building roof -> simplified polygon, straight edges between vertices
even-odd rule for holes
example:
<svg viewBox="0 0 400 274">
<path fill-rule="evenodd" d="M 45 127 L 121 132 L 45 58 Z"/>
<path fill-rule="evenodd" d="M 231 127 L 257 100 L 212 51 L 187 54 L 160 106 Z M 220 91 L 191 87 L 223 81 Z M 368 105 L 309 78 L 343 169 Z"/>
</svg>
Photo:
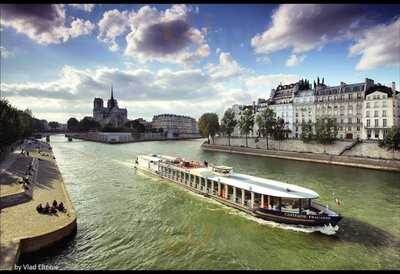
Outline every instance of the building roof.
<svg viewBox="0 0 400 274">
<path fill-rule="evenodd" d="M 375 85 L 371 87 L 365 92 L 365 96 L 366 96 L 376 91 L 379 91 L 387 94 L 389 96 L 387 97 L 392 97 L 393 93 L 393 92 L 392 88 L 386 86 L 380 85 Z"/>
</svg>

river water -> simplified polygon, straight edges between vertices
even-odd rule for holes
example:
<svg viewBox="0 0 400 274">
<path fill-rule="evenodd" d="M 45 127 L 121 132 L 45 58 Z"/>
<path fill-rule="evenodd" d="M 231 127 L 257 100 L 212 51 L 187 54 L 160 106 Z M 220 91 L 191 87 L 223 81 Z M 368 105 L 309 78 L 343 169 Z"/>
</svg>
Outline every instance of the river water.
<svg viewBox="0 0 400 274">
<path fill-rule="evenodd" d="M 201 140 L 147 142 L 116 145 L 112 145 L 76 140 L 69 142 L 63 135 L 51 136 L 51 143 L 67 188 L 78 215 L 78 229 L 75 238 L 45 252 L 21 258 L 20 263 L 37 263 L 53 265 L 61 269 L 400 269 L 400 174 L 396 173 L 260 157 L 201 151 Z M 137 154 L 157 153 L 180 156 L 184 158 L 231 166 L 238 172 L 289 182 L 312 189 L 321 195 L 319 201 L 337 210 L 333 197 L 338 196 L 342 203 L 339 209 L 344 218 L 339 224 L 340 229 L 334 236 L 330 236 L 258 220 L 236 210 L 191 193 L 167 181 L 135 171 L 131 166 Z"/>
</svg>

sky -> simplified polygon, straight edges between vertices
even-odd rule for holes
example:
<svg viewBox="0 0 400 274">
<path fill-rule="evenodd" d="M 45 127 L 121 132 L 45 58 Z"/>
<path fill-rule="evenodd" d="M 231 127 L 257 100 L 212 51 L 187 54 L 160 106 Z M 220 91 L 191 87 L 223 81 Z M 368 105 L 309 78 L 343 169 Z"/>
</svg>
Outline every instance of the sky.
<svg viewBox="0 0 400 274">
<path fill-rule="evenodd" d="M 169 113 L 192 116 L 197 119 L 205 112 L 215 112 L 221 117 L 225 109 L 235 104 L 250 104 L 260 98 L 268 99 L 271 89 L 280 84 L 291 84 L 303 78 L 313 81 L 323 77 L 327 85 L 363 82 L 366 77 L 389 87 L 394 80 L 398 91 L 400 84 L 400 5 L 336 4 L 256 4 L 247 5 L 229 4 L 180 4 L 146 5 L 92 4 L 15 5 L 1 4 L 0 9 L 0 80 L 1 96 L 20 109 L 30 108 L 36 118 L 65 123 L 71 116 L 81 120 L 84 116 L 92 116 L 94 97 L 109 99 L 111 84 L 120 107 L 127 108 L 129 119 L 143 118 L 150 121 L 155 114 Z"/>
</svg>

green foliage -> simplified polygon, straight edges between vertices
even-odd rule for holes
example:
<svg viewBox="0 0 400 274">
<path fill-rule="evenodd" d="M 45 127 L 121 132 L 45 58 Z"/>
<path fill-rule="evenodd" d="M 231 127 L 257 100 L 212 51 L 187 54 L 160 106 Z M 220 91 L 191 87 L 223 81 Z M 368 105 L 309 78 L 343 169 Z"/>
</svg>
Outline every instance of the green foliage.
<svg viewBox="0 0 400 274">
<path fill-rule="evenodd" d="M 76 118 L 72 117 L 69 119 L 68 119 L 67 123 L 67 127 L 68 131 L 73 132 L 79 131 L 79 122 Z"/>
<path fill-rule="evenodd" d="M 244 134 L 246 137 L 246 147 L 248 146 L 248 142 L 247 137 L 249 133 L 253 130 L 254 124 L 254 116 L 252 110 L 249 108 L 248 108 L 244 110 L 241 115 L 238 123 L 240 130 L 241 134 Z"/>
<path fill-rule="evenodd" d="M 387 135 L 383 138 L 385 139 L 379 141 L 379 146 L 387 149 L 388 150 L 399 150 L 400 148 L 400 127 L 393 126 L 390 130 L 389 128 Z"/>
<path fill-rule="evenodd" d="M 208 143 L 210 143 L 209 135 L 212 139 L 214 144 L 214 139 L 215 135 L 219 132 L 220 128 L 218 116 L 216 113 L 204 113 L 200 118 L 198 122 L 199 131 L 203 137 L 207 137 L 208 139 Z"/>
<path fill-rule="evenodd" d="M 328 119 L 321 119 L 317 121 L 316 126 L 316 133 L 315 138 L 318 143 L 325 144 L 330 144 L 335 142 L 338 131 L 337 125 L 335 120 L 327 118 Z"/>
<path fill-rule="evenodd" d="M 302 132 L 300 137 L 302 141 L 307 143 L 308 142 L 312 141 L 314 136 L 313 137 L 312 122 L 310 121 L 307 122 L 302 124 Z"/>
<path fill-rule="evenodd" d="M 22 111 L 15 108 L 10 105 L 7 100 L 1 98 L 0 103 L 0 147 L 4 147 L 13 143 L 20 139 L 30 136 L 34 131 L 41 131 L 43 127 L 40 120 L 34 118 L 30 116 L 30 111 Z"/>
<path fill-rule="evenodd" d="M 226 134 L 228 136 L 229 146 L 230 144 L 230 139 L 232 132 L 233 134 L 234 129 L 237 124 L 237 122 L 235 118 L 235 114 L 233 110 L 230 108 L 228 108 L 225 112 L 223 117 L 221 121 L 221 125 L 220 129 L 222 133 Z"/>
<path fill-rule="evenodd" d="M 273 132 L 273 136 L 274 140 L 283 140 L 287 139 L 288 134 L 291 131 L 285 128 L 285 123 L 284 119 L 280 118 L 276 120 L 275 126 Z"/>
<path fill-rule="evenodd" d="M 142 133 L 145 132 L 145 126 L 137 120 L 132 120 L 134 121 L 130 121 L 126 122 L 124 126 L 130 129 L 132 129 L 136 132 Z"/>
<path fill-rule="evenodd" d="M 263 110 L 256 116 L 256 122 L 258 126 L 259 130 L 259 134 L 266 138 L 267 146 L 267 150 L 268 148 L 268 138 L 274 131 L 277 122 L 275 116 L 276 116 L 275 112 L 271 109 L 267 108 Z"/>
<path fill-rule="evenodd" d="M 109 123 L 107 124 L 102 128 L 101 129 L 100 131 L 105 132 L 123 132 L 125 131 L 124 128 L 118 128 L 113 126 L 113 125 Z M 99 129 L 97 128 L 92 128 L 95 129 Z"/>
<path fill-rule="evenodd" d="M 85 116 L 79 123 L 79 130 L 82 131 L 96 130 L 101 129 L 101 125 L 95 120 L 91 117 Z"/>
</svg>

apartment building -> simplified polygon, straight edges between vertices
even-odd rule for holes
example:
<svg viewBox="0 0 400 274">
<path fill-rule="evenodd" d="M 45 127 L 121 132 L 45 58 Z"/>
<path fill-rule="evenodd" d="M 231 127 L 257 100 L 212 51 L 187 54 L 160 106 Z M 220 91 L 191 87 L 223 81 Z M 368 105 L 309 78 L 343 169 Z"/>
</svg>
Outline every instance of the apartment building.
<svg viewBox="0 0 400 274">
<path fill-rule="evenodd" d="M 367 90 L 365 94 L 363 120 L 363 132 L 362 139 L 383 139 L 387 134 L 390 128 L 395 125 L 400 127 L 400 96 L 398 92 L 396 92 L 394 86 L 391 88 L 380 85 L 374 85 Z"/>
</svg>

